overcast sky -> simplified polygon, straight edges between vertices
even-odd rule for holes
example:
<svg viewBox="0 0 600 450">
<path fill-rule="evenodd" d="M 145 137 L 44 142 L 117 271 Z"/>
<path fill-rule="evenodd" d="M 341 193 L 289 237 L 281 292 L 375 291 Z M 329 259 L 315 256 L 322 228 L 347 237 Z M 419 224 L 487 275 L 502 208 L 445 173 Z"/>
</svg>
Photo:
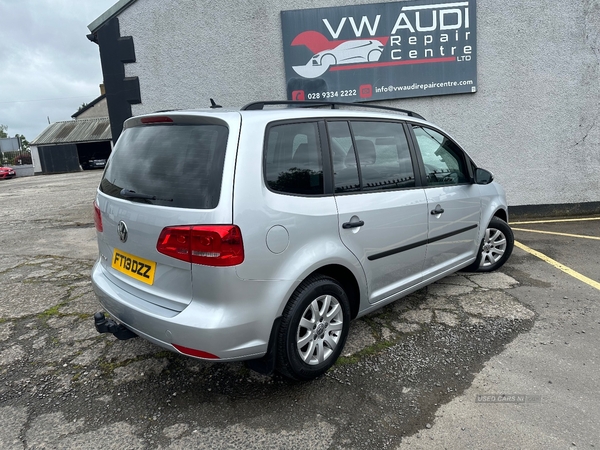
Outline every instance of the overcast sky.
<svg viewBox="0 0 600 450">
<path fill-rule="evenodd" d="M 87 26 L 119 0 L 0 0 L 0 124 L 8 126 L 8 134 L 11 138 L 16 134 L 24 135 L 30 142 L 47 127 L 49 118 L 51 122 L 69 120 L 83 102 L 89 103 L 100 95 L 99 86 L 102 81 L 102 76 L 98 46 L 85 38 L 89 31 Z"/>
</svg>

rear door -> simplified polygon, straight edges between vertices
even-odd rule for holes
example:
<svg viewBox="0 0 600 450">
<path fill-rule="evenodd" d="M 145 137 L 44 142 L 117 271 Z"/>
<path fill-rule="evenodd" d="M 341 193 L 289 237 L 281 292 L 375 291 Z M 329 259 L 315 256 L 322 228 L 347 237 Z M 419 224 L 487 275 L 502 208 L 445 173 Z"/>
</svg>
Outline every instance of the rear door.
<svg viewBox="0 0 600 450">
<path fill-rule="evenodd" d="M 481 209 L 480 191 L 477 185 L 473 184 L 466 156 L 459 146 L 446 136 L 431 128 L 420 125 L 413 125 L 412 129 L 418 150 L 418 156 L 422 161 L 424 171 L 423 176 L 427 201 L 429 234 L 424 271 L 424 276 L 428 278 L 452 269 L 475 256 L 478 248 L 478 238 Z"/>
<path fill-rule="evenodd" d="M 416 187 L 415 168 L 402 122 L 364 121 L 353 120 L 349 121 L 328 121 L 328 130 L 334 170 L 335 195 L 338 211 L 340 236 L 343 242 L 361 262 L 366 274 L 369 292 L 369 302 L 375 303 L 416 284 L 421 281 L 426 249 L 427 231 L 427 200 L 423 189 Z"/>
<path fill-rule="evenodd" d="M 227 113 L 218 118 L 172 114 L 166 116 L 129 119 L 111 156 L 100 184 L 97 200 L 102 215 L 103 231 L 98 234 L 100 260 L 107 277 L 118 287 L 143 299 L 151 310 L 153 304 L 178 313 L 192 300 L 192 279 L 191 264 L 157 252 L 157 244 L 162 231 L 166 227 L 200 224 L 226 224 L 232 222 L 231 192 L 233 168 L 240 123 L 239 114 Z"/>
</svg>

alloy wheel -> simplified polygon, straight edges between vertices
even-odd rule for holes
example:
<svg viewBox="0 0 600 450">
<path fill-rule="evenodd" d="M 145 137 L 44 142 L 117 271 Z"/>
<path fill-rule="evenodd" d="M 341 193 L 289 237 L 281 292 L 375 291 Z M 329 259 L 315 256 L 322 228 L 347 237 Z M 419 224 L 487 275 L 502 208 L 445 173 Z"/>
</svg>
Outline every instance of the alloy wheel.
<svg viewBox="0 0 600 450">
<path fill-rule="evenodd" d="M 480 266 L 487 267 L 497 263 L 503 256 L 506 250 L 507 244 L 507 239 L 503 232 L 495 228 L 487 228 L 484 237 L 481 255 Z"/>
<path fill-rule="evenodd" d="M 343 324 L 343 310 L 338 300 L 333 295 L 321 295 L 310 303 L 303 313 L 296 334 L 296 345 L 300 356 L 303 361 L 310 365 L 315 365 L 320 364 L 329 358 L 334 352 L 339 343 L 342 336 Z"/>
</svg>

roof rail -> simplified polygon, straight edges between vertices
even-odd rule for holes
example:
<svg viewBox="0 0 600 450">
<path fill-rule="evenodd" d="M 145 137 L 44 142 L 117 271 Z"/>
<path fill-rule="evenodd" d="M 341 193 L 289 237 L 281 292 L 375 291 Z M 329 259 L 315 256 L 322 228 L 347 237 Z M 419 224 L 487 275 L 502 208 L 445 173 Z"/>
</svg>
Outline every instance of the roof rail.
<svg viewBox="0 0 600 450">
<path fill-rule="evenodd" d="M 275 100 L 273 101 L 261 101 L 249 103 L 241 108 L 241 110 L 263 110 L 265 106 L 286 105 L 300 107 L 322 107 L 327 106 L 332 108 L 330 109 L 335 109 L 339 106 L 357 107 L 364 108 L 377 109 L 403 113 L 411 117 L 415 117 L 420 119 L 425 120 L 422 116 L 415 112 L 409 110 L 385 106 L 357 103 L 322 101 L 302 101 L 280 100 Z"/>
</svg>

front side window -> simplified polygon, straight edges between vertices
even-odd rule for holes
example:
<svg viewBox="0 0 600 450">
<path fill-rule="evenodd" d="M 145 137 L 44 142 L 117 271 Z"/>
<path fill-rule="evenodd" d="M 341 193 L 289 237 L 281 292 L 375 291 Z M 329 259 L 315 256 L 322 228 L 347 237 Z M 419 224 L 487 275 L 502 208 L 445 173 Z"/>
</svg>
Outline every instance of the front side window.
<svg viewBox="0 0 600 450">
<path fill-rule="evenodd" d="M 427 179 L 427 184 L 431 186 L 442 185 L 451 185 L 467 183 L 469 178 L 462 151 L 454 142 L 432 129 L 416 125 L 412 125 L 415 134 L 424 165 Z"/>
<path fill-rule="evenodd" d="M 301 195 L 319 195 L 324 193 L 323 170 L 317 122 L 284 124 L 271 126 L 267 133 L 265 167 L 266 184 L 271 189 L 278 192 Z"/>
</svg>

